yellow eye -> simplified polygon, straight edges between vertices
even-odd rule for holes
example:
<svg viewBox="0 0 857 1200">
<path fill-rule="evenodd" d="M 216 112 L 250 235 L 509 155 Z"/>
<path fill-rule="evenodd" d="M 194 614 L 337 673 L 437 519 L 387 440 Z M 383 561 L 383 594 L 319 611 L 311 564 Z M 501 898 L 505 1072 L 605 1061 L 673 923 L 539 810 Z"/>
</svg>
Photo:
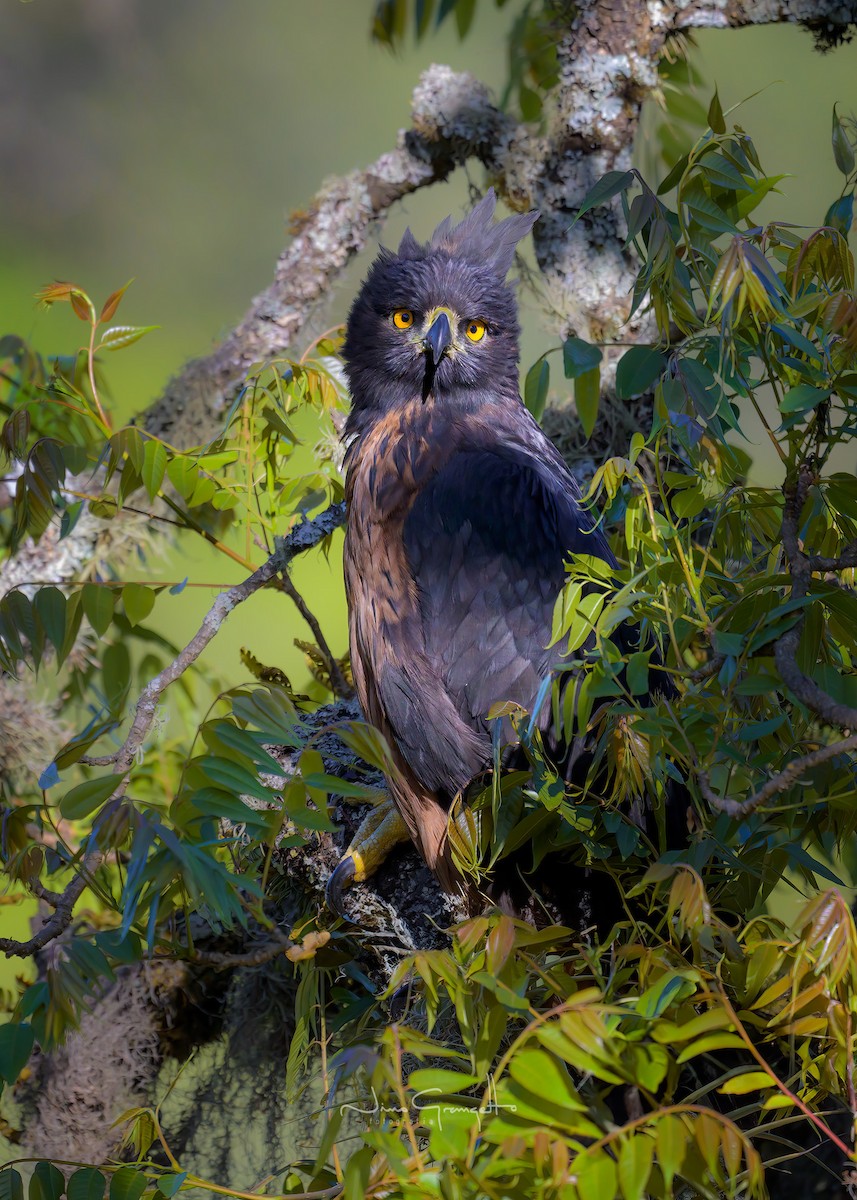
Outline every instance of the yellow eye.
<svg viewBox="0 0 857 1200">
<path fill-rule="evenodd" d="M 466 322 L 465 329 L 466 334 L 469 340 L 476 342 L 480 341 L 484 336 L 486 332 L 486 328 L 485 323 L 480 320 L 470 320 Z"/>
<path fill-rule="evenodd" d="M 393 322 L 396 328 L 403 330 L 408 329 L 414 324 L 414 313 L 410 310 L 402 309 L 396 310 L 393 314 Z"/>
</svg>

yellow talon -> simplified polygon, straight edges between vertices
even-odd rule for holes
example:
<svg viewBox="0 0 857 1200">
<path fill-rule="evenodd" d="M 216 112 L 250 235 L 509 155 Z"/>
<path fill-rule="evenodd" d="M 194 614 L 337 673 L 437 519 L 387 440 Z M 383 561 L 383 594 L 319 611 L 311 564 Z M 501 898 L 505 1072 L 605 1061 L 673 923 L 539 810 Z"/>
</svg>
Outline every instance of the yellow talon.
<svg viewBox="0 0 857 1200">
<path fill-rule="evenodd" d="M 328 906 L 339 916 L 348 919 L 342 908 L 342 898 L 344 890 L 352 882 L 363 882 L 379 868 L 395 846 L 411 839 L 408 831 L 392 800 L 385 800 L 376 805 L 360 825 L 351 843 L 328 881 L 326 892 Z"/>
</svg>

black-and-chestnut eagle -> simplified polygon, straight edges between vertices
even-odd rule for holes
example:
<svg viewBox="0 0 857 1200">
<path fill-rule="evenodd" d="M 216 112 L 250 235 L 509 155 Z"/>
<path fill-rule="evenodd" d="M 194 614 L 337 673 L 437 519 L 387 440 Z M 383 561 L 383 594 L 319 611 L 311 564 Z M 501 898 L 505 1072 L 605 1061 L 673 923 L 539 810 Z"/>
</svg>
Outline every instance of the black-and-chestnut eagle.
<svg viewBox="0 0 857 1200">
<path fill-rule="evenodd" d="M 509 700 L 531 712 L 545 680 L 561 660 L 561 648 L 550 645 L 552 617 L 570 556 L 581 553 L 615 563 L 602 531 L 581 505 L 579 490 L 564 461 L 523 404 L 519 390 L 519 328 L 514 294 L 506 279 L 518 243 L 539 217 L 534 211 L 495 222 L 493 190 L 458 225 L 447 218 L 424 245 L 407 230 L 396 253 L 382 249 L 350 311 L 344 353 L 353 403 L 346 429 L 347 453 L 345 568 L 353 675 L 363 713 L 387 737 L 397 770 L 388 780 L 395 805 L 428 866 L 448 891 L 460 883 L 451 856 L 446 824 L 451 801 L 492 762 L 492 706 Z M 371 840 L 349 847 L 328 892 L 337 902 L 343 884 L 372 870 Z M 550 720 L 550 704 L 543 704 L 537 718 L 544 727 Z"/>
</svg>

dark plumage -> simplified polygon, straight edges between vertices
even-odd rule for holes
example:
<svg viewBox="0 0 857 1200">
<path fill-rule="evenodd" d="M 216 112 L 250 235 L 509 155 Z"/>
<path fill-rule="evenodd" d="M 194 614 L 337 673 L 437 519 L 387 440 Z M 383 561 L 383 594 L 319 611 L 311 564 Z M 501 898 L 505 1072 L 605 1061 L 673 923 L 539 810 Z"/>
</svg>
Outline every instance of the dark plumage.
<svg viewBox="0 0 857 1200">
<path fill-rule="evenodd" d="M 485 716 L 496 701 L 511 700 L 532 710 L 541 683 L 561 657 L 557 647 L 548 648 L 554 602 L 564 582 L 564 563 L 573 551 L 614 561 L 603 535 L 580 506 L 578 489 L 562 459 L 523 405 L 518 390 L 518 324 L 514 295 L 505 280 L 517 244 L 538 218 L 534 212 L 493 223 L 494 197 L 491 191 L 458 226 L 446 220 L 423 246 L 407 231 L 397 253 L 382 250 L 350 312 L 344 351 L 353 404 L 347 427 L 347 520 L 345 571 L 354 677 L 364 713 L 389 739 L 401 776 L 390 780 L 393 797 L 425 859 L 447 889 L 457 882 L 446 848 L 446 817 L 451 798 L 491 762 L 491 732 Z"/>
</svg>

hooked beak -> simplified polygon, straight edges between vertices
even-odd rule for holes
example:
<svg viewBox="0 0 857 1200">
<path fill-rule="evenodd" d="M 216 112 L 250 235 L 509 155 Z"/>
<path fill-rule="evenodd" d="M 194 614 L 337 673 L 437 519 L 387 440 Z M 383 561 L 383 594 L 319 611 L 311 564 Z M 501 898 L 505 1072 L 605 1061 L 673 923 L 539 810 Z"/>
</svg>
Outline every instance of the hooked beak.
<svg viewBox="0 0 857 1200">
<path fill-rule="evenodd" d="M 436 367 L 452 341 L 452 330 L 448 317 L 445 312 L 440 312 L 425 335 L 424 344 L 426 350 L 431 356 L 433 366 Z"/>
</svg>

